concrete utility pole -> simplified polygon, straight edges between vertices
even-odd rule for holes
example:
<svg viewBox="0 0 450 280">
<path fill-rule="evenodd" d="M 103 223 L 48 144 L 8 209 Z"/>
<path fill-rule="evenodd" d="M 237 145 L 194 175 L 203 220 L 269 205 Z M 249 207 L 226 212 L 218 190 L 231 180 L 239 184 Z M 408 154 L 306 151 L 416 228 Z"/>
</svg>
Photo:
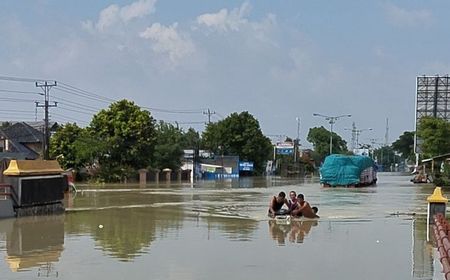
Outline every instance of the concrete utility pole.
<svg viewBox="0 0 450 280">
<path fill-rule="evenodd" d="M 351 129 L 347 128 L 344 129 L 347 130 L 348 130 L 352 132 L 351 144 L 352 150 L 353 151 L 357 146 L 356 141 L 357 143 L 356 139 L 357 135 L 356 137 L 356 132 L 357 128 L 355 122 L 352 123 L 352 127 Z"/>
<path fill-rule="evenodd" d="M 205 110 L 203 113 L 203 114 L 208 115 L 208 124 L 211 123 L 211 115 L 216 114 L 216 112 L 214 111 L 210 111 L 209 107 L 206 112 Z"/>
<path fill-rule="evenodd" d="M 43 107 L 45 115 L 44 120 L 45 124 L 44 125 L 44 137 L 43 141 L 44 145 L 43 154 L 45 160 L 49 160 L 49 141 L 50 137 L 49 128 L 48 107 L 56 107 L 58 103 L 54 102 L 55 103 L 51 105 L 49 103 L 49 92 L 52 86 L 57 86 L 57 85 L 56 81 L 51 82 L 45 81 L 43 82 L 37 82 L 35 83 L 36 87 L 40 87 L 44 92 L 44 103 L 45 104 L 41 105 L 38 103 L 36 103 L 36 107 Z"/>
<path fill-rule="evenodd" d="M 300 127 L 300 118 L 298 117 L 296 117 L 297 125 L 297 137 L 295 142 L 294 140 L 294 162 L 297 162 L 297 155 L 299 148 L 298 150 L 299 144 Z"/>
<path fill-rule="evenodd" d="M 386 118 L 386 124 L 385 139 L 385 146 L 388 146 L 389 144 L 389 120 L 390 119 Z"/>
</svg>

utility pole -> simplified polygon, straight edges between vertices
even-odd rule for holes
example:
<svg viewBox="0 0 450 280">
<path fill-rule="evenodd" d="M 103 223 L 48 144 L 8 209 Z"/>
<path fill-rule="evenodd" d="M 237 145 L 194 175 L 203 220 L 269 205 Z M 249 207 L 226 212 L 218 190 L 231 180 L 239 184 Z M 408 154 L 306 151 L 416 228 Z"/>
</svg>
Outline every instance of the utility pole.
<svg viewBox="0 0 450 280">
<path fill-rule="evenodd" d="M 354 151 L 357 147 L 357 139 L 356 141 L 357 135 L 357 128 L 355 122 L 352 123 L 352 127 L 351 129 L 345 128 L 345 130 L 350 130 L 352 132 L 351 145 L 352 151 Z"/>
<path fill-rule="evenodd" d="M 208 124 L 211 123 L 211 115 L 216 114 L 216 112 L 214 111 L 210 111 L 209 107 L 206 112 L 205 110 L 203 113 L 204 115 L 208 115 Z"/>
<path fill-rule="evenodd" d="M 299 144 L 300 128 L 300 118 L 298 117 L 296 117 L 297 125 L 297 137 L 295 141 L 294 142 L 294 161 L 296 164 L 297 160 L 297 155 L 299 148 L 298 150 Z"/>
<path fill-rule="evenodd" d="M 55 103 L 50 105 L 49 102 L 49 92 L 52 87 L 57 85 L 56 81 L 51 82 L 45 81 L 43 82 L 37 82 L 35 83 L 36 87 L 40 87 L 44 92 L 44 103 L 45 104 L 41 105 L 38 103 L 36 103 L 36 107 L 43 107 L 45 115 L 44 120 L 45 124 L 44 125 L 44 137 L 43 142 L 44 146 L 43 155 L 45 160 L 49 160 L 49 141 L 50 137 L 49 128 L 48 107 L 56 107 L 58 103 L 54 102 Z"/>
<path fill-rule="evenodd" d="M 384 145 L 387 146 L 389 145 L 389 120 L 390 119 L 386 118 L 386 126 L 385 137 L 385 141 Z"/>
</svg>

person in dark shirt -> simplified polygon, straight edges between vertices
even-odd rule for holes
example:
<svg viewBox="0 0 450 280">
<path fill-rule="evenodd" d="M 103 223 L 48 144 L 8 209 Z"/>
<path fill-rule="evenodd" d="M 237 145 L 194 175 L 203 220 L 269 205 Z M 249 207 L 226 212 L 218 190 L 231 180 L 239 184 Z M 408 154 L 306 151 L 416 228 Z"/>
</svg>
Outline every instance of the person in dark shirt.
<svg viewBox="0 0 450 280">
<path fill-rule="evenodd" d="M 282 209 L 283 205 L 285 205 L 289 208 L 288 200 L 286 199 L 286 195 L 284 192 L 280 192 L 277 196 L 273 196 L 270 202 L 269 207 L 268 214 L 270 217 L 274 217 L 280 215 L 285 215 L 290 211 L 286 209 Z"/>
</svg>

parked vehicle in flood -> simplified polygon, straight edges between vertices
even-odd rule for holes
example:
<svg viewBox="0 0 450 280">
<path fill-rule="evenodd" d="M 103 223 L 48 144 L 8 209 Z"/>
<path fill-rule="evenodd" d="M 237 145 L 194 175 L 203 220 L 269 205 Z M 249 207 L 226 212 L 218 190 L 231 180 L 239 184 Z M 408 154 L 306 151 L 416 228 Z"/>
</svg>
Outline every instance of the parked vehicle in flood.
<svg viewBox="0 0 450 280">
<path fill-rule="evenodd" d="M 334 154 L 326 157 L 323 164 L 320 168 L 320 183 L 325 187 L 360 187 L 369 186 L 375 184 L 377 180 L 377 167 L 373 159 L 367 156 L 353 155 L 346 155 Z"/>
</svg>

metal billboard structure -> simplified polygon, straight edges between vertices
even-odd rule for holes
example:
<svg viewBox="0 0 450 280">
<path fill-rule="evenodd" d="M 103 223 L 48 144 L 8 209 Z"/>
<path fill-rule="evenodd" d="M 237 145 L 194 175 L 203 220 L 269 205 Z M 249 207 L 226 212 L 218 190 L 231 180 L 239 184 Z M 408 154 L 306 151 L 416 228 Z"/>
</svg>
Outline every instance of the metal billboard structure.
<svg viewBox="0 0 450 280">
<path fill-rule="evenodd" d="M 444 76 L 424 76 L 417 76 L 416 93 L 416 108 L 415 129 L 416 133 L 414 149 L 417 156 L 421 152 L 420 146 L 421 142 L 417 137 L 417 128 L 421 118 L 427 116 L 444 119 L 450 122 L 450 78 L 448 75 Z"/>
</svg>

